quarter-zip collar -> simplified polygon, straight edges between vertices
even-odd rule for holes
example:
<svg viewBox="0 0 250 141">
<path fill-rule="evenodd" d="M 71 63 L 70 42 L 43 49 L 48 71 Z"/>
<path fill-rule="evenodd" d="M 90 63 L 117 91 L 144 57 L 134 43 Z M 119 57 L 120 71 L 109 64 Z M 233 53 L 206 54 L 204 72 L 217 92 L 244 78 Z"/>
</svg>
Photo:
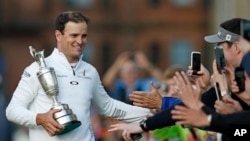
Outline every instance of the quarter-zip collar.
<svg viewBox="0 0 250 141">
<path fill-rule="evenodd" d="M 55 47 L 51 55 L 51 57 L 52 57 L 54 61 L 58 61 L 59 64 L 62 65 L 68 69 L 72 70 L 73 69 L 74 69 L 75 72 L 79 66 L 84 62 L 80 60 L 79 60 L 75 66 L 76 67 L 72 68 L 71 64 L 69 63 L 65 55 L 56 48 Z M 78 58 L 82 58 L 83 55 L 82 55 Z M 53 64 L 52 65 L 53 67 Z"/>
</svg>

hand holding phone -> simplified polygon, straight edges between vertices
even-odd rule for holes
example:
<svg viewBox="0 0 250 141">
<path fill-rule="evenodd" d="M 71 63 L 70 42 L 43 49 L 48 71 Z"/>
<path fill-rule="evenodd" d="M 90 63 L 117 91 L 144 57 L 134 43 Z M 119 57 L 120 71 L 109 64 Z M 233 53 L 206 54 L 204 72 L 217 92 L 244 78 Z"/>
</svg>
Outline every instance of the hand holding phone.
<svg viewBox="0 0 250 141">
<path fill-rule="evenodd" d="M 221 46 L 217 46 L 214 48 L 215 52 L 215 56 L 217 68 L 219 72 L 220 73 L 224 73 L 225 71 L 226 64 L 224 56 L 223 47 Z"/>
<path fill-rule="evenodd" d="M 192 51 L 194 52 L 191 52 L 191 64 L 193 72 L 192 75 L 198 75 L 198 71 L 200 71 L 201 67 L 201 53 L 196 51 Z"/>
<path fill-rule="evenodd" d="M 221 92 L 219 87 L 219 83 L 217 82 L 215 82 L 214 85 L 215 90 L 217 98 L 217 100 L 222 100 L 222 97 Z"/>
<path fill-rule="evenodd" d="M 244 73 L 244 69 L 240 67 L 237 67 L 235 70 L 235 80 L 237 83 L 238 88 L 239 86 L 239 92 L 241 92 L 245 91 L 245 82 Z"/>
</svg>

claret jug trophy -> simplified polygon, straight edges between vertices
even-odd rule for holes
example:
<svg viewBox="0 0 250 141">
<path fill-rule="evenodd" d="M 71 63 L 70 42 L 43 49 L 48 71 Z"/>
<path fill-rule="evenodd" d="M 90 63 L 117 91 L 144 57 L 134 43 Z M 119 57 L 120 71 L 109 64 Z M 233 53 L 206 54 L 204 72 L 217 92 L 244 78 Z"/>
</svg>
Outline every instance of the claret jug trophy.
<svg viewBox="0 0 250 141">
<path fill-rule="evenodd" d="M 75 114 L 74 115 L 72 111 L 69 107 L 68 104 L 64 104 L 60 103 L 57 99 L 57 95 L 59 94 L 59 88 L 55 72 L 54 68 L 50 67 L 47 67 L 44 60 L 44 52 L 43 50 L 38 52 L 36 52 L 36 50 L 30 46 L 29 47 L 30 53 L 39 66 L 39 71 L 37 72 L 37 76 L 42 87 L 46 94 L 53 100 L 53 104 L 51 108 L 51 110 L 54 109 L 61 109 L 61 111 L 54 114 L 54 119 L 60 124 L 64 126 L 64 129 L 56 134 L 58 135 L 63 134 L 73 130 L 81 125 L 81 122 L 77 120 L 77 118 Z"/>
</svg>

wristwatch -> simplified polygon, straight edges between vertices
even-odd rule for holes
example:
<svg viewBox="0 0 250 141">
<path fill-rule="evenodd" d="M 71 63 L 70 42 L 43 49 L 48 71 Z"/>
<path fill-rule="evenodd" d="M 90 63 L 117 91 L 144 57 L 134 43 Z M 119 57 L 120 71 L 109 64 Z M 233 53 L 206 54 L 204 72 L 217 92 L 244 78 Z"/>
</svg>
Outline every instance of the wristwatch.
<svg viewBox="0 0 250 141">
<path fill-rule="evenodd" d="M 141 121 L 140 120 L 139 124 L 142 130 L 145 132 L 150 131 L 147 129 L 146 120 L 145 119 Z"/>
<path fill-rule="evenodd" d="M 224 90 L 222 91 L 221 92 L 221 96 L 224 96 L 228 94 L 229 95 L 231 95 L 231 92 L 228 90 Z"/>
</svg>

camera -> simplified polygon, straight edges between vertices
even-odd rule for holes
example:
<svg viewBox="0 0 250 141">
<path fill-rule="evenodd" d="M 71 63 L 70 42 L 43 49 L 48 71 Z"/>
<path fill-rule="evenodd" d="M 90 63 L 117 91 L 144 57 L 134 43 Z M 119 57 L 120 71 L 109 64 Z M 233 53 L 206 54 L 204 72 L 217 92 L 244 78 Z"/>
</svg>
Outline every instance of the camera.
<svg viewBox="0 0 250 141">
<path fill-rule="evenodd" d="M 223 47 L 221 46 L 217 46 L 214 48 L 215 54 L 215 56 L 217 68 L 219 72 L 220 73 L 224 73 L 225 71 L 226 64 L 224 56 Z"/>
</svg>

